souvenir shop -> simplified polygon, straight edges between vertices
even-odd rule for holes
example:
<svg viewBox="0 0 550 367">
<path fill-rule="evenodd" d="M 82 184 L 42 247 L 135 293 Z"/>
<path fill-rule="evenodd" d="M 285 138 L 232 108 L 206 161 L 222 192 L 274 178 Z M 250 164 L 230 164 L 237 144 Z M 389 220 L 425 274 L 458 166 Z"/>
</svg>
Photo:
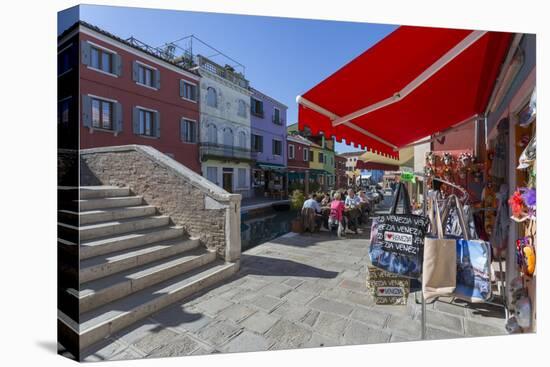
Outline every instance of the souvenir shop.
<svg viewBox="0 0 550 367">
<path fill-rule="evenodd" d="M 511 333 L 535 331 L 536 198 L 535 167 L 536 160 L 534 36 L 512 33 L 400 27 L 389 36 L 301 96 L 296 97 L 299 104 L 299 128 L 334 136 L 338 142 L 344 139 L 382 156 L 398 159 L 400 149 L 428 143 L 433 148 L 426 154 L 424 172 L 393 172 L 397 184 L 389 213 L 376 216 L 372 222 L 367 282 L 376 303 L 390 305 L 408 303 L 408 293 L 415 290 L 422 305 L 422 338 L 426 338 L 426 304 L 443 298 L 467 306 L 473 303 L 490 304 L 503 310 L 506 330 Z M 465 126 L 471 126 L 472 146 L 460 149 L 432 149 L 439 144 L 452 147 L 452 134 Z M 414 206 L 408 193 L 412 183 L 422 186 L 422 202 Z M 409 63 L 402 63 L 399 56 L 406 44 L 414 44 L 415 51 Z M 332 97 L 335 89 L 343 95 L 336 101 Z M 365 90 L 362 85 L 374 85 L 378 87 Z M 386 60 L 383 66 L 375 60 Z"/>
</svg>

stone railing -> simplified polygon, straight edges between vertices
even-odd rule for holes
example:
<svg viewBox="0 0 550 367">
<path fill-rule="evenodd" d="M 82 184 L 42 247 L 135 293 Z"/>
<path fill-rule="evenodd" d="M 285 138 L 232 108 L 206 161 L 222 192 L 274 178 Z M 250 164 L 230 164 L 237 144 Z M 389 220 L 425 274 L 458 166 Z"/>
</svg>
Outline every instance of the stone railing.
<svg viewBox="0 0 550 367">
<path fill-rule="evenodd" d="M 201 243 L 209 249 L 216 251 L 220 257 L 230 262 L 239 261 L 241 250 L 240 223 L 240 211 L 241 195 L 229 193 L 188 168 L 150 146 L 133 145 L 86 149 L 80 151 L 80 186 L 103 185 L 128 186 L 135 194 L 142 195 L 147 203 L 156 206 L 162 214 L 169 215 L 175 224 L 183 226 L 190 236 L 200 238 Z"/>
</svg>

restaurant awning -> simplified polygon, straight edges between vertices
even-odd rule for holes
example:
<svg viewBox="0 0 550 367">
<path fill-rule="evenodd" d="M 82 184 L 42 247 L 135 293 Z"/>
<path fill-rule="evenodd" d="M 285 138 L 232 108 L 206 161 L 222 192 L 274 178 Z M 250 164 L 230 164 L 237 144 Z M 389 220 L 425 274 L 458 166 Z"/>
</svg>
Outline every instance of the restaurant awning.
<svg viewBox="0 0 550 367">
<path fill-rule="evenodd" d="M 340 143 L 344 138 L 347 143 L 362 147 L 379 154 L 398 158 L 397 150 L 422 138 L 445 130 L 453 126 L 475 119 L 483 112 L 490 97 L 498 73 L 511 40 L 511 33 L 402 26 L 313 88 L 297 98 L 299 105 L 299 129 L 309 128 L 314 135 L 322 132 L 326 136 L 334 136 Z"/>
<path fill-rule="evenodd" d="M 281 171 L 286 170 L 287 167 L 283 165 L 276 164 L 258 163 L 257 162 L 257 166 L 260 168 L 264 170 L 268 170 Z"/>
<path fill-rule="evenodd" d="M 361 170 L 375 170 L 388 171 L 392 171 L 399 170 L 399 166 L 390 164 L 374 162 L 369 162 L 357 161 L 356 168 L 360 169 Z"/>
<path fill-rule="evenodd" d="M 357 162 L 358 166 L 360 161 L 364 162 L 360 164 L 371 164 L 369 165 L 378 164 L 392 166 L 381 170 L 399 170 L 399 167 L 404 165 L 414 157 L 414 147 L 407 147 L 399 150 L 399 159 L 397 160 L 393 158 L 382 156 L 371 151 L 368 151 L 362 154 Z M 378 169 L 376 168 L 365 168 L 368 169 Z"/>
</svg>

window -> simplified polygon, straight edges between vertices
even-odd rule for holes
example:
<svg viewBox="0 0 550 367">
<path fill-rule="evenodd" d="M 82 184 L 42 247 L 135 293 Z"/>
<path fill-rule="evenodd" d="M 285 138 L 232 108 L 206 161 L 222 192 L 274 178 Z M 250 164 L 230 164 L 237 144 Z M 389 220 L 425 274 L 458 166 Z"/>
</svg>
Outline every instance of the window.
<svg viewBox="0 0 550 367">
<path fill-rule="evenodd" d="M 251 113 L 257 116 L 262 117 L 263 117 L 263 102 L 254 98 L 251 98 Z"/>
<path fill-rule="evenodd" d="M 150 68 L 138 63 L 137 65 L 138 71 L 138 83 L 151 87 L 154 87 L 154 69 Z"/>
<path fill-rule="evenodd" d="M 246 147 L 246 133 L 242 131 L 240 131 L 238 137 L 238 139 L 239 147 L 245 149 Z"/>
<path fill-rule="evenodd" d="M 69 119 L 70 103 L 71 100 L 70 97 L 59 102 L 58 119 L 58 123 L 66 127 L 69 123 Z"/>
<path fill-rule="evenodd" d="M 255 152 L 263 153 L 263 136 L 254 134 L 253 133 L 251 137 L 252 149 Z"/>
<path fill-rule="evenodd" d="M 295 146 L 293 144 L 289 144 L 288 147 L 288 158 L 290 159 L 294 159 L 295 157 Z"/>
<path fill-rule="evenodd" d="M 209 124 L 207 134 L 208 134 L 207 138 L 208 142 L 213 144 L 217 144 L 218 140 L 217 133 L 217 129 L 216 125 L 212 124 Z"/>
<path fill-rule="evenodd" d="M 73 63 L 73 59 L 72 55 L 73 49 L 74 46 L 71 44 L 68 46 L 60 52 L 58 54 L 58 75 L 60 75 L 72 69 Z"/>
<path fill-rule="evenodd" d="M 304 148 L 303 151 L 303 160 L 305 161 L 309 161 L 309 150 L 306 148 Z"/>
<path fill-rule="evenodd" d="M 244 168 L 238 168 L 237 172 L 238 186 L 240 188 L 245 188 L 247 187 L 246 182 L 246 169 Z"/>
<path fill-rule="evenodd" d="M 223 137 L 224 145 L 228 147 L 232 147 L 234 144 L 233 132 L 232 129 L 228 128 L 224 128 L 223 131 Z"/>
<path fill-rule="evenodd" d="M 276 124 L 281 125 L 282 123 L 280 116 L 280 110 L 278 108 L 274 108 L 273 118 L 273 122 Z"/>
<path fill-rule="evenodd" d="M 207 105 L 211 107 L 217 108 L 218 103 L 217 101 L 217 97 L 216 90 L 212 87 L 208 87 L 207 90 L 207 95 L 206 97 L 207 101 Z"/>
<path fill-rule="evenodd" d="M 324 154 L 321 152 L 319 152 L 318 158 L 318 162 L 320 163 L 324 163 Z"/>
<path fill-rule="evenodd" d="M 102 100 L 96 98 L 92 98 L 91 102 L 92 106 L 92 127 L 105 129 L 112 130 L 114 125 L 112 123 L 113 119 L 113 103 L 108 101 Z"/>
<path fill-rule="evenodd" d="M 180 130 L 181 140 L 184 142 L 195 143 L 196 141 L 196 121 L 186 119 L 182 119 L 181 123 L 180 124 Z"/>
<path fill-rule="evenodd" d="M 272 154 L 280 156 L 282 153 L 282 142 L 279 140 L 272 139 Z"/>
<path fill-rule="evenodd" d="M 96 69 L 101 70 L 108 73 L 113 73 L 113 54 L 105 50 L 92 46 L 91 49 L 91 59 L 90 66 Z"/>
<path fill-rule="evenodd" d="M 197 102 L 197 87 L 196 85 L 183 80 L 180 80 L 180 96 L 185 99 Z"/>
<path fill-rule="evenodd" d="M 238 112 L 237 112 L 239 116 L 247 118 L 246 111 L 246 103 L 242 100 L 238 100 Z"/>
<path fill-rule="evenodd" d="M 310 162 L 314 162 L 314 151 L 311 151 L 311 154 L 309 154 L 309 160 Z"/>
<path fill-rule="evenodd" d="M 156 136 L 154 112 L 147 110 L 139 109 L 139 128 L 138 132 L 140 135 L 151 136 Z"/>
<path fill-rule="evenodd" d="M 217 175 L 218 177 L 217 167 L 207 167 L 207 179 L 217 185 L 218 184 L 218 180 Z"/>
</svg>

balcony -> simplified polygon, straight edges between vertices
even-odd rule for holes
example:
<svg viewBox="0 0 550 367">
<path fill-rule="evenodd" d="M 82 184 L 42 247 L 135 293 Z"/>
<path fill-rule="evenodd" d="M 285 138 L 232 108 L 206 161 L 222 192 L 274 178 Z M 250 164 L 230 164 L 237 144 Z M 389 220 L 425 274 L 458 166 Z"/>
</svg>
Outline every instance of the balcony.
<svg viewBox="0 0 550 367">
<path fill-rule="evenodd" d="M 228 65 L 222 66 L 207 58 L 201 55 L 197 55 L 197 62 L 200 68 L 201 68 L 219 76 L 243 88 L 248 89 L 249 87 L 249 82 L 242 73 L 238 72 L 232 67 Z"/>
<path fill-rule="evenodd" d="M 200 143 L 200 155 L 202 161 L 209 159 L 213 159 L 235 161 L 250 161 L 254 160 L 252 152 L 250 148 L 245 148 L 227 145 L 211 143 Z"/>
</svg>

